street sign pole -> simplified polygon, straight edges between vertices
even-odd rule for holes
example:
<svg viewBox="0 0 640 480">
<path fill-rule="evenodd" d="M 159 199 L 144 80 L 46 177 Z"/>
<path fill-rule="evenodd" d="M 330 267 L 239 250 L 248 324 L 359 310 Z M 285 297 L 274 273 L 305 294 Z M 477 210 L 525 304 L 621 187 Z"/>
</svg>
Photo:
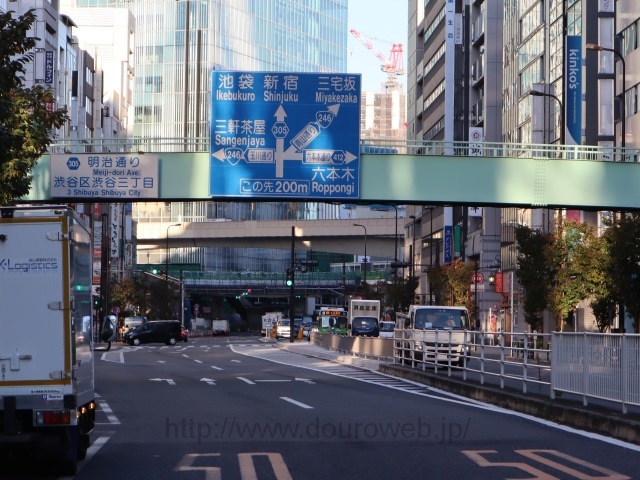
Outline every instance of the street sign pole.
<svg viewBox="0 0 640 480">
<path fill-rule="evenodd" d="M 291 277 L 292 281 L 290 288 L 290 305 L 289 312 L 290 328 L 290 332 L 289 337 L 290 343 L 294 342 L 293 336 L 295 327 L 294 316 L 295 288 L 295 228 L 293 225 L 291 228 L 291 251 L 290 268 L 292 273 Z"/>
</svg>

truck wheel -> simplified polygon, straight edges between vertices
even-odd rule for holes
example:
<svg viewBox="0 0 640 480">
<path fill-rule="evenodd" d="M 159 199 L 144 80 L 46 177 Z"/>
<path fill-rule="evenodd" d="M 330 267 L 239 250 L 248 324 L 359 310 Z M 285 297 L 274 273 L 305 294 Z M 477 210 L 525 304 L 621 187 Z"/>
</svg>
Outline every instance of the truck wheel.
<svg viewBox="0 0 640 480">
<path fill-rule="evenodd" d="M 90 439 L 89 435 L 85 434 L 80 434 L 78 440 L 78 449 L 77 456 L 78 460 L 84 460 L 86 457 L 88 449 L 90 443 Z"/>
<path fill-rule="evenodd" d="M 74 476 L 77 472 L 77 466 L 78 462 L 77 459 L 65 459 L 60 461 L 59 468 L 59 472 L 61 476 Z"/>
</svg>

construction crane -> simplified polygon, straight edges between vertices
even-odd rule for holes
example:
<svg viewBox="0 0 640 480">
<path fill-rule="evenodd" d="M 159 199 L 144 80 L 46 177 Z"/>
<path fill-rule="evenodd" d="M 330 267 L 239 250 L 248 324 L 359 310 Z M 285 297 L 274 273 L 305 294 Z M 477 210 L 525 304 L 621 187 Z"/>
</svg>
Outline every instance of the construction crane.
<svg viewBox="0 0 640 480">
<path fill-rule="evenodd" d="M 403 45 L 399 43 L 393 43 L 388 57 L 385 57 L 373 44 L 367 37 L 355 29 L 350 29 L 350 33 L 357 39 L 381 61 L 381 70 L 387 73 L 387 81 L 385 85 L 386 88 L 394 88 L 398 86 L 397 76 L 405 74 L 403 55 Z"/>
</svg>

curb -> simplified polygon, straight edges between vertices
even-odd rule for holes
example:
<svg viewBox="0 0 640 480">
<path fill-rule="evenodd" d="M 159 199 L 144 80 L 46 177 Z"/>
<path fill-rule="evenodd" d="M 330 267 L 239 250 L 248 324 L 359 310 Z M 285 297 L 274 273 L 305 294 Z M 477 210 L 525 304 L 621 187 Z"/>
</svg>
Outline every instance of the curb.
<svg viewBox="0 0 640 480">
<path fill-rule="evenodd" d="M 316 351 L 305 351 L 308 349 L 303 346 L 289 345 L 291 344 L 282 345 L 280 344 L 276 347 L 294 353 L 316 358 L 320 358 L 324 360 L 331 361 L 348 365 L 369 370 L 378 370 L 379 361 L 364 359 L 356 356 L 344 355 L 337 355 L 329 353 L 325 355 Z M 314 347 L 316 345 L 310 345 L 310 347 Z"/>
</svg>

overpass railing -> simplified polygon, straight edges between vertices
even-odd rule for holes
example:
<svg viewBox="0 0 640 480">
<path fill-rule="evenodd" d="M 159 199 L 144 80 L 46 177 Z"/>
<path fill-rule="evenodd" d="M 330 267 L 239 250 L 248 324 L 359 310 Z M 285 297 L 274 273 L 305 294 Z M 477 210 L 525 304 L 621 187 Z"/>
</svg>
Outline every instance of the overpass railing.
<svg viewBox="0 0 640 480">
<path fill-rule="evenodd" d="M 256 286 L 285 287 L 285 273 L 277 272 L 203 272 L 183 271 L 182 280 L 187 287 L 197 285 L 206 286 L 236 287 L 241 288 L 249 285 Z M 295 272 L 295 286 L 300 287 L 335 286 L 345 284 L 351 286 L 363 283 L 362 275 L 354 272 L 348 272 L 344 275 L 340 272 Z M 369 271 L 367 275 L 367 283 L 375 283 L 379 281 L 386 281 L 389 277 L 389 272 L 381 271 Z"/>
<path fill-rule="evenodd" d="M 443 141 L 427 141 L 388 139 L 367 139 L 360 140 L 360 150 L 362 154 L 400 154 L 446 156 L 476 156 L 510 158 L 559 158 L 580 160 L 640 162 L 640 149 L 609 146 L 603 147 L 583 145 L 534 144 L 522 143 Z M 126 138 L 108 138 L 68 139 L 58 140 L 50 145 L 49 153 L 100 153 L 135 152 L 141 153 L 166 152 L 208 152 L 210 148 L 209 137 L 192 138 L 148 137 L 128 137 Z"/>
</svg>

